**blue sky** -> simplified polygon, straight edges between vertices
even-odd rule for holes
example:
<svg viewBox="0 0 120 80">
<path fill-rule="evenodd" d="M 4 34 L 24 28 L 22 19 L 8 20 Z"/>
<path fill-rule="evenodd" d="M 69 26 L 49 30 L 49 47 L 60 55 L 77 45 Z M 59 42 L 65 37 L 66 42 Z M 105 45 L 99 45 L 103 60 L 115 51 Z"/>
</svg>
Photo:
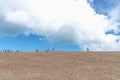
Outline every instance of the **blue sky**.
<svg viewBox="0 0 120 80">
<path fill-rule="evenodd" d="M 35 51 L 37 49 L 41 51 L 47 50 L 48 49 L 52 50 L 52 48 L 53 48 L 58 51 L 78 51 L 81 49 L 77 46 L 72 44 L 59 44 L 55 43 L 51 44 L 49 43 L 45 40 L 40 40 L 38 36 L 34 35 L 24 36 L 26 35 L 21 34 L 19 35 L 14 37 L 8 36 L 10 37 L 6 36 L 8 37 L 2 37 L 0 38 L 0 42 L 1 46 L 0 47 L 0 51 L 2 51 L 4 49 L 9 49 L 14 51 L 18 50 L 23 51 Z"/>
<path fill-rule="evenodd" d="M 55 50 L 70 51 L 85 51 L 87 47 L 88 48 L 92 51 L 119 51 L 120 49 L 120 19 L 120 1 L 118 0 L 25 0 L 15 0 L 17 1 L 11 0 L 12 1 L 6 0 L 0 0 L 0 48 L 1 52 L 4 49 L 9 49 L 14 51 L 18 50 L 23 51 L 35 51 L 36 49 L 41 50 L 45 50 L 54 48 Z"/>
<path fill-rule="evenodd" d="M 113 9 L 113 8 L 119 4 L 119 0 L 94 0 L 93 5 L 93 7 L 97 13 L 107 15 L 109 15 L 109 11 Z"/>
</svg>

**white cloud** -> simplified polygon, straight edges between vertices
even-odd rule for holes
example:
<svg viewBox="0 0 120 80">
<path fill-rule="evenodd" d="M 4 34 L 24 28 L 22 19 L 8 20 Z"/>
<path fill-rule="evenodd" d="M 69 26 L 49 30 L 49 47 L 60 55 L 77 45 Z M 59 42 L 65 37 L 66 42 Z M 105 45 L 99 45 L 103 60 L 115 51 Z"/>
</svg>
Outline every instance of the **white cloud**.
<svg viewBox="0 0 120 80">
<path fill-rule="evenodd" d="M 6 13 L 5 16 L 5 21 L 13 23 L 23 25 L 21 24 L 25 25 L 29 24 L 29 18 L 28 14 L 22 11 L 15 11 L 17 12 L 14 11 L 10 11 Z"/>
<path fill-rule="evenodd" d="M 110 15 L 113 21 L 118 21 L 120 18 L 120 14 L 119 16 L 120 12 L 120 4 L 118 4 L 115 8 L 111 10 Z"/>
<path fill-rule="evenodd" d="M 16 24 L 23 26 L 25 26 L 25 30 L 20 32 L 28 34 L 31 33 L 33 34 L 45 36 L 48 41 L 51 42 L 58 41 L 56 42 L 63 43 L 70 43 L 75 44 L 83 48 L 83 49 L 90 48 L 90 50 L 118 50 L 120 49 L 119 42 L 115 41 L 118 40 L 120 38 L 119 36 L 111 34 L 106 34 L 106 31 L 113 30 L 117 28 L 116 22 L 117 21 L 113 20 L 114 16 L 113 17 L 112 19 L 109 19 L 107 16 L 98 14 L 94 11 L 88 3 L 87 0 L 32 0 L 20 1 L 20 0 L 9 2 L 5 2 L 8 0 L 2 1 L 5 4 L 0 3 L 1 4 L 2 4 L 1 8 L 0 8 L 2 12 L 1 15 L 5 17 L 2 19 L 8 23 L 5 24 L 9 23 Z M 10 5 L 6 6 L 5 5 L 6 3 Z M 115 15 L 112 12 L 111 12 L 112 15 Z M 94 0 L 89 0 L 92 1 Z M 15 3 L 17 4 L 12 4 Z M 19 6 L 21 5 L 22 7 Z"/>
<path fill-rule="evenodd" d="M 119 16 L 120 12 L 120 2 L 117 6 L 116 4 L 116 7 L 110 11 L 109 15 L 111 18 L 112 23 L 114 24 L 113 29 L 116 35 L 117 34 L 120 32 L 120 27 L 119 29 L 120 23 L 120 14 Z M 116 26 L 116 27 L 115 28 L 115 26 Z"/>
</svg>

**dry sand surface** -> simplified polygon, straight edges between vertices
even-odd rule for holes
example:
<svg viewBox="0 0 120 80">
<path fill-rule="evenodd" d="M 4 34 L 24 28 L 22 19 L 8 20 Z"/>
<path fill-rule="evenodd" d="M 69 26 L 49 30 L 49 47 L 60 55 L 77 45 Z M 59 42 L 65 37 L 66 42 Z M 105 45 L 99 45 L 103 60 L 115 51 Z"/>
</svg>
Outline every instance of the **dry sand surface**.
<svg viewBox="0 0 120 80">
<path fill-rule="evenodd" d="M 0 53 L 0 80 L 120 80 L 120 52 L 47 52 L 42 52 L 26 53 L 21 52 L 17 53 Z"/>
</svg>

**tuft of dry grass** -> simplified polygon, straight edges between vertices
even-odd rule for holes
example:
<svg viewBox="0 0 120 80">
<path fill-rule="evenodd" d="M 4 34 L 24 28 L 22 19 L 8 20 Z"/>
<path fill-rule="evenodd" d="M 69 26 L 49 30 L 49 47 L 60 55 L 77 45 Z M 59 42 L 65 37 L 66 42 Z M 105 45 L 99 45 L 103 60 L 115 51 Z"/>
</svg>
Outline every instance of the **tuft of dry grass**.
<svg viewBox="0 0 120 80">
<path fill-rule="evenodd" d="M 14 53 L 0 53 L 0 80 L 120 80 L 120 53 L 118 52 L 47 52 L 36 52 L 32 53 L 32 52 L 27 53 L 23 52 L 18 52 Z"/>
</svg>

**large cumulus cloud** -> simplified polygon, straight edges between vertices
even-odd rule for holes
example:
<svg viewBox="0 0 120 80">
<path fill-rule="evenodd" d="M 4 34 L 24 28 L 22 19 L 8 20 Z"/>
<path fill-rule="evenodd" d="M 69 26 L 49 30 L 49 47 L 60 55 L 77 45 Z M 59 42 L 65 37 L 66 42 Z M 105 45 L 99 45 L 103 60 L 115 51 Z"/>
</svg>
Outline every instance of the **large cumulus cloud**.
<svg viewBox="0 0 120 80">
<path fill-rule="evenodd" d="M 84 50 L 84 49 L 89 48 L 94 51 L 103 50 L 120 50 L 120 44 L 119 39 L 120 39 L 119 35 L 113 34 L 114 33 L 105 34 L 108 32 L 112 30 L 117 33 L 119 33 L 119 28 L 118 30 L 119 22 L 119 17 L 118 19 L 120 9 L 117 5 L 114 10 L 110 10 L 108 16 L 103 14 L 98 14 L 90 5 L 95 1 L 93 0 L 45 0 L 25 0 L 27 1 L 21 0 L 15 0 L 17 1 L 11 0 L 12 1 L 4 0 L 0 0 L 1 1 L 0 6 L 0 18 L 1 22 L 0 25 L 2 25 L 0 28 L 0 35 L 8 34 L 11 35 L 16 35 L 22 33 L 26 35 L 32 34 L 45 36 L 47 41 L 54 43 L 54 42 L 58 42 L 59 44 L 63 44 L 68 43 L 75 44 L 79 46 Z"/>
</svg>

